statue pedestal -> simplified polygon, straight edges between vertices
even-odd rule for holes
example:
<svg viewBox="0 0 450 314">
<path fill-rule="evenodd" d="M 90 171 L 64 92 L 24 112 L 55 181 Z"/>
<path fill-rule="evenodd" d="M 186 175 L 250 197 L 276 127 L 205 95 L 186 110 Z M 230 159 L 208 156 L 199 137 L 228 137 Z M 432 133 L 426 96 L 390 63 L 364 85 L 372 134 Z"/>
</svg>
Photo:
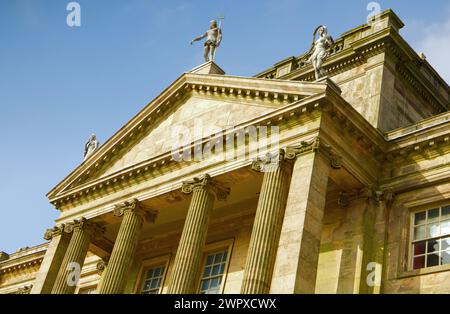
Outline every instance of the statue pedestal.
<svg viewBox="0 0 450 314">
<path fill-rule="evenodd" d="M 216 63 L 212 61 L 208 61 L 196 67 L 187 73 L 204 74 L 223 75 L 225 75 L 225 71 L 219 67 Z"/>
</svg>

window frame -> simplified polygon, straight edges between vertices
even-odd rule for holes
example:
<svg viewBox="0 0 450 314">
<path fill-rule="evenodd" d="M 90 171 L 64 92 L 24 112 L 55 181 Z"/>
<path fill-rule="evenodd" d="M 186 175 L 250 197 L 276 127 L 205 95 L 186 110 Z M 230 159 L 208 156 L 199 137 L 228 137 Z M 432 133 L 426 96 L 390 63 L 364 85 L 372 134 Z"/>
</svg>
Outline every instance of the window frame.
<svg viewBox="0 0 450 314">
<path fill-rule="evenodd" d="M 435 237 L 426 237 L 420 240 L 415 240 L 414 236 L 415 226 L 415 216 L 417 213 L 426 212 L 426 219 L 424 225 L 426 231 L 428 224 L 428 212 L 435 209 L 439 209 L 438 224 L 443 220 L 441 220 L 442 214 L 442 209 L 450 206 L 450 203 L 442 203 L 440 204 L 430 204 L 421 206 L 409 212 L 409 220 L 408 257 L 408 264 L 407 270 L 410 272 L 432 272 L 441 269 L 450 268 L 450 264 L 444 264 L 426 267 L 427 263 L 428 254 L 427 249 L 428 241 L 444 239 L 450 237 L 450 233 L 444 235 L 440 235 Z M 414 269 L 414 244 L 418 243 L 423 242 L 425 243 L 425 253 L 417 256 L 425 256 L 425 267 L 421 268 Z M 441 250 L 436 251 L 439 253 L 444 252 Z M 443 221 L 447 221 L 447 219 Z"/>
<path fill-rule="evenodd" d="M 164 285 L 166 281 L 171 258 L 171 254 L 161 256 L 145 259 L 141 262 L 141 266 L 138 275 L 138 279 L 136 282 L 135 288 L 134 290 L 135 294 L 142 294 L 142 287 L 145 280 L 144 276 L 149 269 L 160 266 L 164 265 L 164 269 L 161 281 L 161 285 L 157 294 L 163 294 L 164 290 Z"/>
<path fill-rule="evenodd" d="M 226 240 L 212 243 L 206 245 L 203 251 L 202 261 L 197 280 L 197 284 L 196 293 L 200 294 L 201 287 L 201 283 L 203 278 L 203 274 L 206 263 L 207 256 L 213 253 L 223 251 L 227 251 L 227 258 L 224 269 L 223 278 L 219 290 L 219 294 L 223 294 L 225 287 L 229 269 L 230 263 L 232 257 L 232 253 L 234 242 L 234 238 Z"/>
</svg>

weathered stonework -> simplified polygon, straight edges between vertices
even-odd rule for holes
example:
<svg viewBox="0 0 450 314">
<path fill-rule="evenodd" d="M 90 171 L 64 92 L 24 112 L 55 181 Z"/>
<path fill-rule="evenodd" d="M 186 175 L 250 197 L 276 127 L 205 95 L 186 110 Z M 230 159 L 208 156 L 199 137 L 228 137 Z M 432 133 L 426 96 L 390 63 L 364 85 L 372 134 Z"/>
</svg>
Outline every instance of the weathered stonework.
<svg viewBox="0 0 450 314">
<path fill-rule="evenodd" d="M 450 116 L 449 112 L 450 88 L 425 59 L 414 52 L 398 33 L 404 23 L 389 9 L 372 22 L 349 31 L 336 40 L 324 65 L 328 77 L 314 81 L 314 69 L 307 64 L 308 54 L 288 58 L 254 77 L 229 77 L 216 63 L 210 62 L 183 74 L 46 195 L 60 213 L 55 227 L 45 233 L 46 244 L 9 254 L 0 251 L 0 293 L 140 293 L 145 290 L 145 274 L 150 268 L 160 269 L 158 293 L 198 293 L 207 279 L 206 256 L 219 252 L 226 257 L 221 266 L 223 270 L 215 293 L 450 293 L 450 264 L 413 270 L 411 218 L 414 211 L 450 205 Z M 210 153 L 197 160 L 176 160 L 172 147 L 178 141 L 172 137 L 172 128 L 181 126 L 195 135 L 181 143 L 184 151 Z M 257 147 L 250 136 L 250 128 L 278 126 L 278 146 Z M 81 265 L 81 278 L 73 285 L 67 285 L 71 262 Z M 262 149 L 281 151 L 275 164 L 265 159 Z M 237 154 L 236 147 L 244 150 L 246 158 L 224 159 Z"/>
</svg>

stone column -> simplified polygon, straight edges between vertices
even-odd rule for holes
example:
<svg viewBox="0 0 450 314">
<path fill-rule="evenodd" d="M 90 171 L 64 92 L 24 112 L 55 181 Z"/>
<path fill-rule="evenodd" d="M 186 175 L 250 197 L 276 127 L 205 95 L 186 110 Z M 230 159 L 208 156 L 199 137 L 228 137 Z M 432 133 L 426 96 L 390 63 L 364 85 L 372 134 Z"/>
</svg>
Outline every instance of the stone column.
<svg viewBox="0 0 450 314">
<path fill-rule="evenodd" d="M 269 156 L 264 160 L 259 160 L 253 163 L 253 169 L 257 171 L 264 172 L 264 176 L 257 208 L 247 256 L 243 282 L 241 290 L 241 294 L 269 294 L 272 275 L 285 208 L 291 172 L 291 164 L 284 160 L 284 151 L 280 151 L 279 156 L 274 160 L 278 163 L 272 164 L 273 159 Z"/>
<path fill-rule="evenodd" d="M 63 259 L 54 285 L 51 294 L 73 294 L 75 291 L 77 282 L 78 282 L 82 267 L 92 238 L 98 233 L 103 231 L 94 223 L 87 221 L 84 217 L 72 223 L 66 225 L 64 230 L 69 233 L 74 232 L 68 246 L 66 253 Z"/>
<path fill-rule="evenodd" d="M 47 229 L 44 236 L 44 240 L 50 241 L 47 248 L 43 261 L 37 274 L 30 294 L 47 294 L 51 293 L 57 275 L 69 244 L 71 234 L 64 232 L 64 225 L 54 226 L 54 229 Z"/>
<path fill-rule="evenodd" d="M 196 278 L 201 265 L 202 252 L 206 239 L 210 213 L 213 208 L 216 196 L 220 200 L 224 200 L 229 193 L 229 189 L 223 188 L 214 180 L 208 175 L 201 178 L 196 178 L 192 181 L 184 182 L 182 188 L 182 192 L 188 194 L 193 194 L 177 251 L 171 276 L 171 280 L 168 290 L 170 294 L 191 294 L 196 292 Z"/>
<path fill-rule="evenodd" d="M 137 199 L 116 206 L 113 214 L 123 218 L 113 249 L 110 259 L 101 280 L 101 286 L 99 286 L 98 291 L 101 294 L 119 294 L 123 293 L 131 264 L 133 263 L 134 255 L 138 242 L 140 233 L 145 219 L 154 222 L 156 218 L 157 212 L 144 207 Z"/>
<path fill-rule="evenodd" d="M 392 200 L 393 196 L 390 191 L 374 191 L 373 199 L 375 211 L 373 231 L 373 235 L 371 243 L 372 249 L 372 257 L 370 262 L 367 266 L 368 275 L 367 279 L 368 287 L 368 293 L 377 294 L 382 293 L 383 285 L 383 278 L 385 255 L 385 248 L 387 240 L 388 207 L 388 203 Z"/>
<path fill-rule="evenodd" d="M 289 147 L 286 151 L 286 158 L 295 160 L 283 223 L 276 259 L 270 292 L 285 294 L 314 293 L 317 271 L 322 225 L 329 174 L 331 169 L 330 164 L 335 168 L 340 167 L 340 158 L 332 154 L 330 147 L 323 144 L 317 138 L 313 141 L 294 147 Z"/>
<path fill-rule="evenodd" d="M 345 225 L 345 236 L 340 266 L 339 280 L 338 282 L 337 293 L 344 294 L 357 294 L 365 291 L 365 280 L 366 282 L 365 270 L 370 254 L 370 242 L 373 225 L 373 220 L 369 197 L 365 188 L 364 190 L 351 193 L 341 193 L 339 200 L 340 205 L 347 210 Z"/>
</svg>

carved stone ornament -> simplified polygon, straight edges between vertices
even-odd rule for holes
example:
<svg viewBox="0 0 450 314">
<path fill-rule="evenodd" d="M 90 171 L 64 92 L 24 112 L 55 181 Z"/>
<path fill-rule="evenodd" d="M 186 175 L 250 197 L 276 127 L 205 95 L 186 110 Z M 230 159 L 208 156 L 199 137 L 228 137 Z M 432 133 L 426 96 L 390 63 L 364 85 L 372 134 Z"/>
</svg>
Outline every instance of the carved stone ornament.
<svg viewBox="0 0 450 314">
<path fill-rule="evenodd" d="M 305 142 L 307 141 L 303 141 L 298 145 L 286 147 L 286 159 L 290 160 L 294 160 L 295 159 L 299 156 L 303 154 L 313 152 L 319 149 L 321 144 L 320 143 L 320 139 L 317 137 L 312 140 L 313 141 Z"/>
<path fill-rule="evenodd" d="M 329 159 L 331 167 L 334 169 L 340 169 L 342 166 L 342 157 L 336 154 L 333 150 L 330 145 L 323 143 L 319 137 L 317 137 L 312 140 L 307 142 L 308 141 L 303 141 L 298 145 L 294 146 L 290 146 L 286 148 L 286 159 L 290 160 L 294 160 L 299 156 L 308 153 L 319 151 L 321 152 Z"/>
<path fill-rule="evenodd" d="M 104 233 L 105 229 L 104 228 L 99 226 L 98 224 L 88 220 L 84 217 L 79 218 L 81 219 L 77 219 L 72 222 L 64 224 L 64 232 L 69 233 L 73 233 L 76 229 L 80 229 L 84 230 L 89 233 L 91 237 L 97 237 Z"/>
<path fill-rule="evenodd" d="M 126 201 L 122 203 L 115 206 L 113 211 L 114 215 L 118 217 L 122 217 L 127 211 L 132 211 L 140 215 L 148 222 L 153 223 L 155 222 L 158 215 L 158 211 L 150 208 L 146 206 L 141 202 L 137 199 L 131 199 L 133 200 Z"/>
<path fill-rule="evenodd" d="M 276 170 L 280 165 L 280 164 L 284 159 L 285 161 L 285 150 L 281 149 L 277 151 L 279 152 L 273 153 L 267 153 L 265 157 L 259 158 L 252 162 L 252 168 L 254 171 L 261 172 L 272 172 Z"/>
<path fill-rule="evenodd" d="M 230 188 L 224 186 L 220 183 L 214 180 L 210 175 L 206 174 L 199 178 L 194 178 L 190 181 L 186 181 L 182 183 L 182 189 L 181 189 L 184 194 L 191 194 L 194 190 L 199 189 L 212 189 L 216 196 L 219 201 L 225 201 L 230 193 Z"/>
<path fill-rule="evenodd" d="M 377 203 L 386 202 L 384 203 L 390 202 L 393 198 L 393 192 L 389 190 L 378 189 L 371 187 L 367 187 L 360 190 L 349 192 L 341 192 L 338 199 L 338 204 L 344 207 L 348 206 L 352 201 L 359 199 L 371 199 Z"/>
<path fill-rule="evenodd" d="M 48 241 L 49 241 L 54 237 L 60 235 L 61 235 L 62 232 L 64 232 L 65 225 L 63 224 L 55 226 L 53 228 L 49 229 L 47 229 L 44 235 L 44 239 Z"/>
<path fill-rule="evenodd" d="M 17 290 L 16 294 L 30 294 L 30 293 L 32 289 L 33 285 L 29 285 L 22 287 Z"/>
<path fill-rule="evenodd" d="M 107 266 L 107 262 L 103 259 L 99 261 L 96 266 L 97 272 L 100 276 L 103 273 Z"/>
</svg>

